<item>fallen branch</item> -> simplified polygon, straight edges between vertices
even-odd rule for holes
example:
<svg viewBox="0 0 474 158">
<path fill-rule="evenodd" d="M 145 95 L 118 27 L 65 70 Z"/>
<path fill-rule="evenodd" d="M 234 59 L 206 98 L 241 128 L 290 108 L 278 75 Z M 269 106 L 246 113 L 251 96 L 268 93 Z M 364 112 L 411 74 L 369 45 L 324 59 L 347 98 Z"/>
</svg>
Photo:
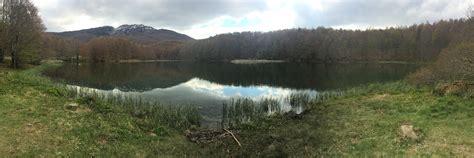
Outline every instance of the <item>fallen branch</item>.
<svg viewBox="0 0 474 158">
<path fill-rule="evenodd" d="M 224 128 L 222 129 L 224 130 L 230 134 L 231 134 L 231 135 L 235 141 L 236 141 L 240 148 L 241 146 L 241 144 L 232 132 Z"/>
</svg>

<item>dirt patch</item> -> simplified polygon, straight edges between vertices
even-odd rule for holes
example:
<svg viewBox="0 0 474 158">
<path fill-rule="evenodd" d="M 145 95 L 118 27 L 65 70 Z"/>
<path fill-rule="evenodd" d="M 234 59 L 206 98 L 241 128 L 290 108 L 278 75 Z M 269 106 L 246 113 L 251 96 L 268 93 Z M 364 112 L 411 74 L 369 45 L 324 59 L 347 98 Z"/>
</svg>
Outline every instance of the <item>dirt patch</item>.
<svg viewBox="0 0 474 158">
<path fill-rule="evenodd" d="M 377 94 L 379 95 L 375 95 L 370 99 L 373 100 L 383 100 L 390 96 L 389 94 Z"/>
<path fill-rule="evenodd" d="M 185 131 L 185 135 L 189 140 L 198 144 L 206 144 L 224 139 L 229 138 L 233 137 L 232 136 L 230 133 L 223 130 L 207 129 L 196 129 L 192 128 Z M 230 131 L 234 134 L 238 134 L 239 132 L 240 131 Z"/>
</svg>

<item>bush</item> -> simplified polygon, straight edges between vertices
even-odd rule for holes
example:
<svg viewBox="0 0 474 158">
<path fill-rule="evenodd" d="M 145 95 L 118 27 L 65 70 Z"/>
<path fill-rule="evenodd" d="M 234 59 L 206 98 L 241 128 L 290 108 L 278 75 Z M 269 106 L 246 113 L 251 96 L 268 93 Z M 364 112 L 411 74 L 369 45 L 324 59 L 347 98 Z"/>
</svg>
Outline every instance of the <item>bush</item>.
<svg viewBox="0 0 474 158">
<path fill-rule="evenodd" d="M 474 42 L 465 42 L 448 48 L 442 51 L 437 60 L 432 64 L 426 67 L 419 70 L 415 73 L 411 75 L 407 78 L 410 83 L 418 85 L 434 85 L 441 82 L 446 82 L 463 81 L 470 82 L 474 81 Z"/>
</svg>

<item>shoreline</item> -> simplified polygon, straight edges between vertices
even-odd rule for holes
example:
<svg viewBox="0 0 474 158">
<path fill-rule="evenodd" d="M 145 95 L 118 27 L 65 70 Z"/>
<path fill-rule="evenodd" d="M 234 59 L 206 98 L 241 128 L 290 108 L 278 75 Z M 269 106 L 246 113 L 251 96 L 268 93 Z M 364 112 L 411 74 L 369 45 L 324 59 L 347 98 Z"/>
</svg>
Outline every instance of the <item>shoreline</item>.
<svg viewBox="0 0 474 158">
<path fill-rule="evenodd" d="M 238 59 L 236 60 L 232 60 L 228 63 L 237 64 L 257 64 L 274 63 L 286 63 L 286 61 L 282 60 L 262 60 L 246 59 Z"/>
<path fill-rule="evenodd" d="M 73 98 L 61 85 L 37 73 L 51 65 L 46 64 L 41 66 L 36 66 L 23 70 L 0 69 L 0 93 L 0 112 L 6 114 L 0 124 L 5 129 L 0 137 L 0 153 L 7 153 L 6 156 L 19 157 L 36 154 L 46 157 L 80 155 L 88 157 L 100 155 L 105 156 L 121 155 L 136 156 L 137 150 L 144 155 L 172 155 L 176 156 L 197 155 L 204 157 L 248 157 L 254 155 L 269 156 L 280 153 L 295 157 L 335 155 L 351 155 L 356 156 L 360 154 L 376 156 L 385 155 L 403 155 L 410 156 L 429 155 L 466 157 L 474 151 L 474 129 L 464 126 L 472 121 L 470 112 L 474 108 L 472 100 L 466 100 L 456 96 L 438 96 L 433 94 L 430 88 L 413 87 L 401 81 L 357 87 L 346 90 L 349 95 L 335 98 L 323 103 L 309 105 L 313 108 L 300 115 L 285 114 L 267 117 L 262 120 L 238 129 L 237 138 L 243 144 L 240 148 L 232 138 L 201 144 L 196 144 L 187 139 L 183 131 L 167 127 L 167 120 L 156 122 L 128 112 L 122 107 L 107 102 L 88 98 Z M 405 123 L 422 130 L 419 141 L 401 138 L 397 132 Z M 68 107 L 70 103 L 78 103 L 72 107 Z M 73 111 L 67 108 L 78 109 Z"/>
<path fill-rule="evenodd" d="M 174 62 L 185 61 L 183 60 L 121 60 L 117 61 L 112 61 L 112 63 L 144 63 L 159 62 Z"/>
<path fill-rule="evenodd" d="M 80 63 L 142 63 L 165 62 L 221 62 L 234 64 L 241 65 L 266 64 L 273 63 L 290 63 L 313 64 L 419 64 L 424 65 L 422 64 L 427 64 L 427 62 L 421 62 L 399 61 L 342 61 L 332 62 L 310 61 L 294 61 L 278 60 L 256 59 L 247 59 L 225 60 L 210 60 L 208 61 L 190 60 L 139 60 L 134 59 L 130 60 L 106 61 L 104 62 L 96 62 L 80 61 Z M 41 62 L 46 63 L 69 62 L 73 62 L 75 61 L 53 60 L 44 60 Z"/>
</svg>

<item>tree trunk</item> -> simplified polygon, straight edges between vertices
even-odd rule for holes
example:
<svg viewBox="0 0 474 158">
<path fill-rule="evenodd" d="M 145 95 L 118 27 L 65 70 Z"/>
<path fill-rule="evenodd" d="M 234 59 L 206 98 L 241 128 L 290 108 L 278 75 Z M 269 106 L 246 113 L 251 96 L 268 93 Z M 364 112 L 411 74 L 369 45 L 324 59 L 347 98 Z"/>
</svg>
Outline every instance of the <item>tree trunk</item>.
<svg viewBox="0 0 474 158">
<path fill-rule="evenodd" d="M 4 63 L 4 49 L 0 49 L 0 63 Z"/>
<path fill-rule="evenodd" d="M 79 53 L 76 53 L 76 65 L 79 65 Z"/>
<path fill-rule="evenodd" d="M 17 63 L 17 59 L 16 55 L 17 55 L 16 51 L 13 46 L 12 44 L 11 57 L 11 67 L 14 69 L 16 69 L 18 64 Z"/>
<path fill-rule="evenodd" d="M 15 41 L 11 46 L 11 55 L 12 65 L 11 65 L 13 69 L 14 69 L 18 68 L 19 64 L 18 63 L 18 54 L 16 46 L 19 40 L 19 36 L 17 36 L 19 35 L 15 36 Z"/>
</svg>

